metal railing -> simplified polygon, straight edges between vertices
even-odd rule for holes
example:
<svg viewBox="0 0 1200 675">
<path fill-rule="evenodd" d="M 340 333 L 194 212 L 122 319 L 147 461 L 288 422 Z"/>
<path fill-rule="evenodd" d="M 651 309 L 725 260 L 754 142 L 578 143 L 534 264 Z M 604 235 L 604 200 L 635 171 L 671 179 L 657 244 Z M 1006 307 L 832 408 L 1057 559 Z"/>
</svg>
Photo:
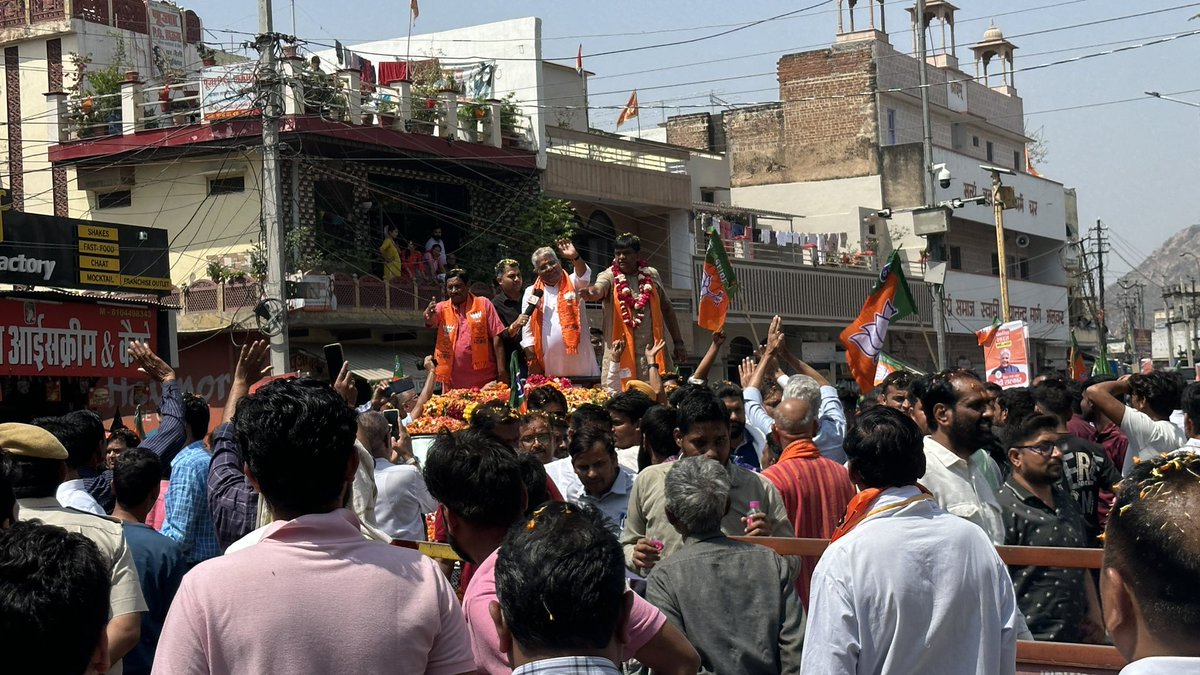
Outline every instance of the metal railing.
<svg viewBox="0 0 1200 675">
<path fill-rule="evenodd" d="M 303 309 L 313 311 L 389 310 L 422 312 L 432 297 L 442 298 L 443 288 L 441 282 L 392 279 L 388 281 L 373 275 L 354 276 L 342 273 L 323 275 L 328 281 L 328 286 L 320 292 L 313 294 L 310 282 L 307 297 L 289 293 L 291 300 L 308 300 Z M 232 313 L 255 307 L 262 297 L 261 284 L 253 281 L 216 283 L 206 279 L 181 288 L 177 287 L 163 300 L 167 304 L 178 306 L 184 314 L 213 313 Z M 492 291 L 485 283 L 481 289 L 473 286 L 472 290 L 490 297 Z"/>
<path fill-rule="evenodd" d="M 548 153 L 654 171 L 670 173 L 686 173 L 686 163 L 689 158 L 689 151 L 596 133 L 582 132 L 560 127 L 547 127 L 548 140 L 546 151 Z"/>
</svg>

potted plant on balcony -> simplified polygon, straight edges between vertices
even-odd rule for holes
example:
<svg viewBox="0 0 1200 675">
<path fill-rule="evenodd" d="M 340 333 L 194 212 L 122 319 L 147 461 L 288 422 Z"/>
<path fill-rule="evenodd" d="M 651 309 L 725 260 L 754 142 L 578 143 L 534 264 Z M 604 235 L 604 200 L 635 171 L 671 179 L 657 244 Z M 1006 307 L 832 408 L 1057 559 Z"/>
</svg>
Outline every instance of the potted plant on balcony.
<svg viewBox="0 0 1200 675">
<path fill-rule="evenodd" d="M 411 104 L 407 130 L 411 132 L 432 133 L 438 114 L 438 96 L 441 88 L 442 72 L 437 66 L 435 61 L 426 61 L 414 65 L 411 75 Z"/>
<path fill-rule="evenodd" d="M 389 94 L 382 94 L 379 99 L 376 107 L 378 120 L 381 127 L 394 129 L 398 110 L 398 104 Z"/>
<path fill-rule="evenodd" d="M 507 147 L 514 147 L 520 144 L 524 139 L 518 129 L 520 118 L 520 112 L 515 99 L 515 92 L 509 92 L 501 101 L 500 121 L 501 127 L 502 144 Z"/>
<path fill-rule="evenodd" d="M 200 42 L 197 46 L 198 55 L 204 67 L 211 67 L 217 65 L 216 55 L 216 51 L 212 48 Z"/>
<path fill-rule="evenodd" d="M 476 99 L 469 101 L 460 103 L 457 109 L 457 114 L 461 128 L 468 131 L 474 138 L 478 136 L 480 122 L 486 118 L 489 109 L 489 105 L 481 99 Z"/>
<path fill-rule="evenodd" d="M 89 70 L 88 66 L 92 63 L 92 53 L 83 56 L 73 53 L 67 55 L 75 70 L 75 81 L 67 90 L 72 94 L 68 114 L 68 120 L 76 136 L 83 138 L 100 135 L 121 133 L 121 114 L 120 93 L 122 83 L 126 81 L 125 72 L 132 67 L 126 61 L 124 42 L 120 36 L 114 36 L 115 44 L 111 63 L 105 67 Z"/>
</svg>

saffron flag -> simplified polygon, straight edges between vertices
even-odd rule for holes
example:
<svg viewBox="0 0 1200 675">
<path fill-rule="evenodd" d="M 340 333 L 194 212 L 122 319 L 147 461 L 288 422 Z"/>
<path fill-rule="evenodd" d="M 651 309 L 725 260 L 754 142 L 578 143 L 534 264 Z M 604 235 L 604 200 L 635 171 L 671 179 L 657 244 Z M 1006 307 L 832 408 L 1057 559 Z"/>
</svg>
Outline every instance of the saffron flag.
<svg viewBox="0 0 1200 675">
<path fill-rule="evenodd" d="M 625 122 L 633 118 L 638 116 L 638 106 L 637 91 L 634 89 L 629 100 L 617 119 L 616 127 L 619 128 Z"/>
<path fill-rule="evenodd" d="M 1025 151 L 1026 171 L 1029 175 L 1040 178 L 1042 177 L 1041 175 L 1034 167 L 1031 160 L 1029 150 L 1027 145 Z"/>
<path fill-rule="evenodd" d="M 840 334 L 840 342 L 845 346 L 849 368 L 861 391 L 866 392 L 873 388 L 877 364 L 883 349 L 887 331 L 892 321 L 902 319 L 915 311 L 915 306 L 902 270 L 898 251 L 894 251 L 880 272 L 878 280 L 864 304 L 858 317 Z"/>
<path fill-rule="evenodd" d="M 419 16 L 419 9 L 418 0 L 411 0 L 410 5 L 411 16 L 411 20 L 414 24 Z"/>
<path fill-rule="evenodd" d="M 1070 349 L 1069 360 L 1070 376 L 1073 381 L 1084 381 L 1087 377 L 1087 373 L 1082 354 L 1077 342 L 1074 331 L 1071 331 L 1070 338 Z"/>
<path fill-rule="evenodd" d="M 584 78 L 584 71 L 582 57 L 582 45 L 580 44 L 578 49 L 575 70 L 576 68 L 577 75 Z"/>
<path fill-rule="evenodd" d="M 988 327 L 976 331 L 978 345 L 982 347 L 987 347 L 991 345 L 1001 324 L 998 318 L 994 318 L 992 325 Z"/>
<path fill-rule="evenodd" d="M 737 293 L 738 285 L 736 275 L 729 261 L 723 244 L 715 228 L 710 228 L 706 233 L 707 239 L 706 252 L 702 278 L 700 285 L 700 293 L 698 317 L 698 326 L 713 332 L 722 330 L 731 301 L 731 295 Z"/>
</svg>

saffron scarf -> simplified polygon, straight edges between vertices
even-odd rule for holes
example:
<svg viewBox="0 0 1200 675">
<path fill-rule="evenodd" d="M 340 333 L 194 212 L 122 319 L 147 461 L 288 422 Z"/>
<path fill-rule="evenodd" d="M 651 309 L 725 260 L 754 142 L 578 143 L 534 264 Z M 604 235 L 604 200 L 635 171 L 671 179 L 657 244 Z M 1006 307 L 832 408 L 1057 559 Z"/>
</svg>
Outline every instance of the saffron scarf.
<svg viewBox="0 0 1200 675">
<path fill-rule="evenodd" d="M 622 310 L 622 300 L 619 296 L 615 279 L 612 285 L 611 320 L 613 340 L 623 340 L 626 346 L 621 355 L 620 363 L 621 385 L 619 389 L 623 391 L 626 383 L 639 375 L 636 363 L 637 357 L 637 347 L 645 348 L 645 345 L 635 345 L 634 335 L 635 329 L 629 327 L 624 320 Z M 650 292 L 649 310 L 651 314 L 652 343 L 657 343 L 663 336 L 662 314 L 657 284 Z M 667 371 L 665 349 L 657 354 L 655 361 L 658 365 L 660 374 Z"/>
<path fill-rule="evenodd" d="M 574 283 L 564 269 L 561 275 L 556 296 L 557 300 L 556 313 L 563 337 L 564 348 L 568 355 L 575 355 L 578 351 L 581 337 L 580 312 L 578 296 L 574 288 Z M 544 371 L 545 366 L 543 338 L 542 333 L 542 314 L 543 304 L 539 303 L 530 318 L 530 323 L 534 339 L 534 352 Z M 533 288 L 545 290 L 546 286 L 540 277 L 534 284 Z"/>
<path fill-rule="evenodd" d="M 871 510 L 870 505 L 880 496 L 882 490 L 878 488 L 868 488 L 857 493 L 847 506 L 847 511 L 842 522 L 837 528 L 829 540 L 832 542 L 847 534 L 856 526 L 869 517 L 884 512 L 896 509 L 918 501 L 933 499 L 933 495 L 925 488 L 917 483 L 916 487 L 923 493 L 897 503 Z"/>
<path fill-rule="evenodd" d="M 822 456 L 819 450 L 815 444 L 811 439 L 799 439 L 789 444 L 784 450 L 776 462 L 777 464 L 792 459 L 815 459 Z"/>
<path fill-rule="evenodd" d="M 468 308 L 465 315 L 467 327 L 469 331 L 472 366 L 474 370 L 486 370 L 490 365 L 490 342 L 486 322 L 486 299 L 469 293 L 463 305 Z M 435 353 L 438 364 L 435 371 L 437 380 L 445 385 L 450 386 L 453 372 L 454 352 L 458 336 L 458 318 L 451 300 L 441 303 L 441 318 L 435 348 Z"/>
</svg>

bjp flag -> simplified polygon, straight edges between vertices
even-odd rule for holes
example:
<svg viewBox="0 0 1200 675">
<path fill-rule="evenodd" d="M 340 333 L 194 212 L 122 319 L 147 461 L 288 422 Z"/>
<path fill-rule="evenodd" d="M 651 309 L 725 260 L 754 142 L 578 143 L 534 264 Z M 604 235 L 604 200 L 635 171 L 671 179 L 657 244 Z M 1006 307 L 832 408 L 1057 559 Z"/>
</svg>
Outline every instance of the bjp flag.
<svg viewBox="0 0 1200 675">
<path fill-rule="evenodd" d="M 1073 329 L 1070 334 L 1070 349 L 1069 358 L 1070 376 L 1073 381 L 1082 381 L 1087 379 L 1087 372 L 1081 350 L 1077 342 Z"/>
<path fill-rule="evenodd" d="M 729 261 L 723 244 L 715 229 L 710 228 L 707 233 L 707 241 L 705 261 L 700 287 L 700 294 L 698 318 L 698 326 L 713 332 L 723 329 L 732 294 L 737 293 L 738 285 L 736 275 Z"/>
<path fill-rule="evenodd" d="M 999 318 L 995 318 L 991 325 L 980 330 L 976 331 L 978 345 L 985 348 L 990 346 L 994 341 L 1001 324 Z"/>
<path fill-rule="evenodd" d="M 864 304 L 857 319 L 840 333 L 840 342 L 845 346 L 849 368 L 861 391 L 865 393 L 873 388 L 877 364 L 883 349 L 887 331 L 892 321 L 901 319 L 916 311 L 903 271 L 898 251 L 893 252 L 887 263 L 880 272 L 878 280 Z"/>
</svg>

